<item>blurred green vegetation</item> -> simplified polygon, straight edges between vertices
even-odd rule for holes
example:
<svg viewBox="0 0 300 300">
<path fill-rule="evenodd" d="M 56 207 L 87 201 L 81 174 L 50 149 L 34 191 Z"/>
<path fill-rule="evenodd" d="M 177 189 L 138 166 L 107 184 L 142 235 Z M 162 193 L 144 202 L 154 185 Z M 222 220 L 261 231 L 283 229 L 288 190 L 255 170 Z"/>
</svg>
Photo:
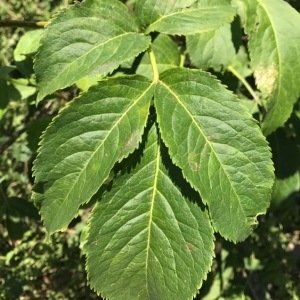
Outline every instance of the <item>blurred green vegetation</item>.
<svg viewBox="0 0 300 300">
<path fill-rule="evenodd" d="M 79 216 L 73 221 L 65 232 L 48 237 L 43 227 L 37 210 L 30 200 L 32 181 L 32 164 L 37 151 L 39 136 L 59 109 L 78 91 L 72 87 L 49 97 L 37 107 L 35 106 L 36 88 L 32 65 L 39 35 L 38 31 L 21 28 L 0 28 L 1 41 L 0 46 L 0 299 L 99 299 L 87 284 L 84 262 L 84 258 L 80 252 L 81 247 L 80 238 L 89 210 L 81 210 Z M 216 255 L 212 269 L 197 298 L 206 300 L 221 299 L 253 299 L 257 300 L 270 299 L 300 299 L 300 199 L 299 158 L 300 140 L 299 129 L 300 109 L 296 108 L 294 113 L 284 129 L 277 131 L 269 139 L 273 152 L 277 176 L 272 203 L 266 216 L 261 216 L 258 228 L 245 242 L 235 245 L 217 236 L 216 241 Z M 30 0 L 10 0 L 0 2 L 0 20 L 18 19 L 32 21 L 49 20 L 51 15 L 73 1 L 61 0 L 46 1 Z M 289 0 L 290 4 L 300 9 L 299 1 Z M 276 144 L 277 138 L 285 141 L 280 149 Z"/>
<path fill-rule="evenodd" d="M 42 0 L 9 0 L 5 1 L 1 1 L 0 10 L 0 20 L 15 20 L 38 21 L 46 21 L 50 19 L 51 15 L 59 9 L 67 6 L 70 1 L 66 0 L 48 0 L 50 1 Z M 0 28 L 0 64 L 8 65 L 12 62 L 13 58 L 13 51 L 20 37 L 20 36 L 30 29 L 18 28 Z"/>
<path fill-rule="evenodd" d="M 39 136 L 59 109 L 68 100 L 67 93 L 53 97 L 38 107 L 35 107 L 36 88 L 32 65 L 33 57 L 37 47 L 41 30 L 34 30 L 26 28 L 1 28 L 0 29 L 0 175 L 0 299 L 12 300 L 19 299 L 97 299 L 96 294 L 87 286 L 84 259 L 80 252 L 80 235 L 87 216 L 84 210 L 64 233 L 57 233 L 49 238 L 44 229 L 37 210 L 31 201 L 32 174 L 31 169 L 38 145 Z M 0 10 L 0 20 L 48 21 L 53 13 L 68 5 L 69 1 L 63 0 L 44 1 L 32 0 L 11 0 L 1 1 Z"/>
</svg>

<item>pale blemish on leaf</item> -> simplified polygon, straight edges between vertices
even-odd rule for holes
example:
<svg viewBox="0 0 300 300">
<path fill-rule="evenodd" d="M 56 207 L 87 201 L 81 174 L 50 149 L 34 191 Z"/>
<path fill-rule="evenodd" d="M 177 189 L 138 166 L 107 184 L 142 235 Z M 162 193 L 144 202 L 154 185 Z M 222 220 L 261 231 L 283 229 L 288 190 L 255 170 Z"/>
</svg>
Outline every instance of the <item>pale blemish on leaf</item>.
<svg viewBox="0 0 300 300">
<path fill-rule="evenodd" d="M 275 88 L 276 83 L 279 74 L 276 66 L 274 62 L 268 67 L 267 68 L 260 66 L 258 66 L 254 73 L 257 84 L 260 90 L 264 93 L 268 95 L 272 94 Z"/>
<path fill-rule="evenodd" d="M 195 153 L 193 152 L 188 155 L 188 159 L 189 165 L 192 171 L 195 172 L 199 170 L 200 166 L 199 159 L 200 161 L 200 153 Z"/>
<path fill-rule="evenodd" d="M 132 132 L 129 137 L 126 143 L 123 147 L 120 154 L 120 158 L 124 158 L 125 153 L 132 152 L 138 145 L 140 138 L 141 140 L 141 135 L 137 132 Z"/>
<path fill-rule="evenodd" d="M 190 243 L 186 243 L 186 248 L 188 251 L 192 251 L 193 245 Z"/>
</svg>

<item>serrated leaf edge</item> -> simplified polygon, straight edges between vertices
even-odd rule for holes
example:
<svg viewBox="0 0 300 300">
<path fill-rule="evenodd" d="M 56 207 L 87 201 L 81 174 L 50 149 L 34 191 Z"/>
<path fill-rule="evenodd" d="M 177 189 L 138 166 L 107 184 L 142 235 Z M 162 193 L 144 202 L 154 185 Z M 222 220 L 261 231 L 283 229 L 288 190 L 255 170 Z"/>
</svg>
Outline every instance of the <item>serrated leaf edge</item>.
<svg viewBox="0 0 300 300">
<path fill-rule="evenodd" d="M 108 131 L 106 136 L 101 142 L 94 152 L 94 153 L 98 152 L 101 147 L 114 128 L 116 128 L 118 124 L 130 109 L 135 106 L 136 103 L 151 89 L 154 84 L 152 81 L 151 83 L 147 89 L 129 106 L 121 116 L 115 123 L 113 127 Z M 40 154 L 43 148 L 43 143 L 47 129 L 53 125 L 56 119 L 60 117 L 60 114 L 53 119 L 45 131 L 42 136 L 43 137 L 42 139 L 39 143 L 40 147 L 38 151 Z M 119 157 L 117 161 L 120 161 L 125 158 L 136 149 L 139 145 L 142 139 L 142 135 L 141 135 L 136 143 L 137 143 L 136 147 L 129 152 L 121 157 Z M 49 230 L 50 234 L 63 229 L 67 224 L 56 230 L 55 231 Z M 60 111 L 67 109 L 73 102 L 77 98 L 73 98 L 75 99 L 71 102 Z M 33 171 L 33 175 L 37 174 L 36 173 L 36 165 L 34 162 Z M 101 184 L 99 181 L 99 188 L 103 183 L 108 177 L 109 175 L 108 173 Z M 72 189 L 74 189 L 69 187 L 69 191 L 65 198 L 67 198 L 72 190 Z M 80 176 L 85 168 L 82 168 L 81 172 L 79 172 L 77 177 L 81 177 Z M 55 220 L 56 217 L 60 210 L 58 210 L 55 215 L 52 219 Z M 41 217 L 43 214 L 43 209 L 39 210 Z M 82 204 L 87 203 L 90 199 L 85 200 L 87 201 L 80 203 Z M 76 185 L 78 181 L 74 181 L 74 183 L 72 187 Z M 44 192 L 43 196 L 43 198 L 45 194 L 51 187 L 50 185 L 49 189 Z M 37 159 L 36 157 L 35 162 L 37 161 L 40 155 L 38 154 Z M 91 158 L 87 161 L 87 165 L 90 162 Z M 58 180 L 60 179 L 58 179 L 53 181 L 53 183 Z M 90 156 L 93 157 L 94 154 Z M 43 217 L 41 218 L 45 221 Z M 79 98 L 80 96 L 76 97 Z M 52 170 L 48 171 L 51 172 Z M 78 207 L 79 208 L 80 204 Z"/>
<path fill-rule="evenodd" d="M 239 100 L 237 96 L 232 91 L 228 90 L 227 86 L 223 84 L 222 83 L 221 81 L 214 76 L 207 72 L 203 71 L 216 81 L 221 86 L 226 89 L 227 92 L 233 97 L 237 100 Z M 268 169 L 272 175 L 270 178 L 270 183 L 267 187 L 270 191 L 270 198 L 271 196 L 271 189 L 274 183 L 274 169 L 275 171 L 273 161 L 269 161 L 273 163 L 272 164 L 268 166 Z M 252 116 L 249 111 L 245 106 L 244 109 L 244 113 L 249 117 L 251 117 L 251 120 L 258 125 L 258 121 L 252 117 Z M 187 182 L 191 185 L 192 188 L 196 190 L 199 194 L 201 196 L 200 191 L 189 180 L 182 171 L 183 176 Z M 210 210 L 208 208 L 208 213 L 215 232 L 219 232 L 219 231 L 215 225 L 215 223 L 210 214 Z M 264 212 L 260 212 L 250 218 L 257 222 L 257 217 L 260 215 L 264 214 Z M 162 82 L 164 81 L 159 80 L 159 83 L 163 84 L 175 97 L 177 100 L 177 96 L 169 89 L 167 85 Z M 231 241 L 235 243 L 241 240 L 234 240 L 226 236 L 221 236 L 226 240 Z M 172 156 L 170 155 L 172 162 L 177 166 L 183 171 L 183 170 L 180 165 L 176 162 Z M 266 140 L 266 146 L 268 149 L 270 154 L 269 156 L 269 160 L 271 160 L 271 149 L 269 145 Z M 186 109 L 184 105 L 179 101 L 180 105 L 186 110 L 191 117 L 193 116 Z M 201 198 L 205 203 L 206 207 L 209 204 L 201 197 Z M 247 220 L 251 217 L 247 217 L 244 215 L 245 219 Z M 204 133 L 203 135 L 206 141 L 208 141 L 205 137 Z M 169 148 L 166 142 L 164 141 L 164 144 L 165 142 L 168 148 Z M 159 115 L 158 117 L 158 124 L 159 122 Z M 202 132 L 201 128 L 199 128 L 201 132 Z M 269 207 L 271 203 L 269 201 Z M 244 208 L 241 205 L 240 208 Z M 248 226 L 250 223 L 248 222 L 247 222 Z M 214 149 L 210 146 L 212 150 Z M 217 154 L 215 156 L 218 158 Z M 242 209 L 243 213 L 245 211 Z M 262 137 L 264 137 L 263 135 L 262 133 Z M 239 204 L 240 206 L 240 202 L 238 202 Z M 252 220 L 251 224 L 253 224 Z M 226 172 L 223 173 L 227 174 Z M 193 117 L 192 120 L 194 120 Z M 180 68 L 175 68 L 178 69 Z M 166 70 L 169 71 L 171 70 Z"/>
<path fill-rule="evenodd" d="M 164 15 L 160 18 L 156 20 L 147 27 L 145 31 L 145 34 L 148 34 L 154 30 L 150 28 L 155 27 L 155 24 L 160 22 L 164 19 L 169 18 L 175 15 L 189 13 L 187 12 L 200 11 L 212 11 L 217 8 L 219 8 L 222 6 L 210 6 L 212 7 L 198 8 L 186 8 L 179 11 L 173 12 L 169 14 L 165 15 Z M 230 18 L 228 18 L 228 21 L 223 23 L 216 27 L 208 28 L 204 30 L 198 31 L 190 34 L 194 34 L 201 33 L 217 29 L 218 28 L 227 23 L 229 23 L 232 21 L 235 14 Z M 234 12 L 234 8 L 232 6 L 232 12 Z M 163 31 L 162 31 L 162 33 L 167 33 Z"/>
</svg>

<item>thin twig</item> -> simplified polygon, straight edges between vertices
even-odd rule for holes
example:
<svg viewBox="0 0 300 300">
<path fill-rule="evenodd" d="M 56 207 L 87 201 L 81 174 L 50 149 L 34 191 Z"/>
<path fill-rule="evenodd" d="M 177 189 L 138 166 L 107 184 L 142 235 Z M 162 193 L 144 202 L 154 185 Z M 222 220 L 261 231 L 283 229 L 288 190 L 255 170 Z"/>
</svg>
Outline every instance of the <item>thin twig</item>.
<svg viewBox="0 0 300 300">
<path fill-rule="evenodd" d="M 14 27 L 37 28 L 41 28 L 45 27 L 48 23 L 47 21 L 33 21 L 15 20 L 0 20 L 0 27 Z"/>
</svg>

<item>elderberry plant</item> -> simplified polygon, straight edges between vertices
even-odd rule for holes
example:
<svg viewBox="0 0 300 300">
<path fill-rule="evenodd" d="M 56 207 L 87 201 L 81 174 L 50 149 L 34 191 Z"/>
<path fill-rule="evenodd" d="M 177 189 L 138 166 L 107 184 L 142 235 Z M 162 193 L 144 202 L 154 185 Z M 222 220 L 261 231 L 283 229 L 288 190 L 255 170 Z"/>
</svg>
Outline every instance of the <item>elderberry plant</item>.
<svg viewBox="0 0 300 300">
<path fill-rule="evenodd" d="M 300 53 L 299 38 L 300 19 L 298 13 L 282 0 L 137 0 L 124 3 L 118 0 L 85 0 L 58 13 L 46 27 L 35 61 L 35 71 L 39 87 L 38 102 L 57 90 L 67 87 L 85 78 L 92 85 L 62 109 L 43 134 L 34 168 L 35 183 L 33 199 L 50 234 L 65 229 L 83 204 L 96 199 L 87 227 L 87 232 L 83 239 L 87 273 L 91 287 L 104 298 L 115 299 L 193 299 L 211 267 L 214 254 L 214 233 L 217 232 L 226 239 L 236 242 L 245 240 L 257 224 L 257 216 L 265 213 L 269 205 L 274 175 L 270 149 L 265 137 L 284 124 L 289 117 L 299 94 L 299 81 L 294 75 L 300 72 L 298 58 L 290 52 Z M 248 85 L 243 79 L 248 71 L 253 72 L 259 92 L 247 87 L 254 100 L 248 102 L 259 108 L 259 121 L 253 118 L 245 103 L 230 91 L 206 69 L 216 71 L 229 70 Z M 248 40 L 232 41 L 233 21 L 239 20 Z M 247 56 L 245 46 L 251 56 L 246 70 L 241 61 Z M 283 15 L 288 21 L 282 22 Z"/>
</svg>

